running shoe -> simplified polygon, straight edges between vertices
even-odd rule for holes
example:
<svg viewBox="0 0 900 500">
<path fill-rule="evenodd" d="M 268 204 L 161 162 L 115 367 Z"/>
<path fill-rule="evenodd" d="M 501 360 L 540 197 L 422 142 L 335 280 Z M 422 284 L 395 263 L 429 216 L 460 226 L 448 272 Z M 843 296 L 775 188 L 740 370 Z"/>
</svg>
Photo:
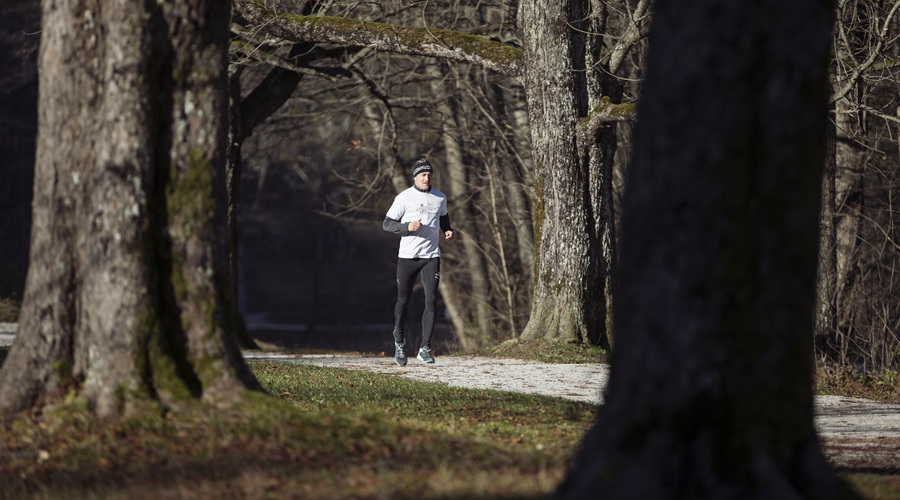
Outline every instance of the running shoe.
<svg viewBox="0 0 900 500">
<path fill-rule="evenodd" d="M 404 349 L 404 345 L 402 344 L 395 343 L 395 360 L 398 366 L 405 366 L 407 363 L 407 357 Z"/>
<path fill-rule="evenodd" d="M 419 350 L 417 358 L 425 363 L 432 364 L 436 362 L 429 352 L 432 350 L 423 347 Z"/>
</svg>

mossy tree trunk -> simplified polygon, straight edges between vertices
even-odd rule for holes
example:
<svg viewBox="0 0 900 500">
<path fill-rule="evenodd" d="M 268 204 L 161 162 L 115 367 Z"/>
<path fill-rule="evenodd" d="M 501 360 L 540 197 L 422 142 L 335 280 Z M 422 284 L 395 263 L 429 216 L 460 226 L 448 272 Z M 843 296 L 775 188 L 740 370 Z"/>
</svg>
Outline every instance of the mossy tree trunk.
<svg viewBox="0 0 900 500">
<path fill-rule="evenodd" d="M 216 270 L 228 268 L 217 241 L 225 237 L 225 204 L 216 200 L 225 194 L 226 82 L 229 9 L 227 1 L 191 0 L 123 6 L 107 0 L 44 1 L 40 60 L 39 122 L 30 263 L 17 339 L 0 374 L 0 414 L 23 410 L 39 411 L 65 392 L 76 391 L 96 416 L 112 416 L 139 410 L 145 401 L 158 401 L 171 408 L 196 398 L 216 404 L 229 404 L 246 389 L 258 387 L 230 334 L 225 333 Z"/>
<path fill-rule="evenodd" d="M 535 169 L 535 267 L 532 313 L 520 338 L 545 338 L 596 345 L 605 337 L 603 297 L 599 265 L 598 238 L 594 231 L 594 215 L 591 200 L 588 154 L 579 154 L 577 123 L 588 112 L 587 87 L 584 71 L 585 31 L 572 28 L 583 20 L 582 3 L 562 0 L 539 0 L 523 3 L 520 11 L 525 43 L 525 68 L 524 85 L 526 89 Z"/>
<path fill-rule="evenodd" d="M 823 457 L 814 427 L 812 383 L 812 324 L 815 296 L 819 207 L 828 100 L 827 70 L 833 4 L 812 0 L 794 2 L 701 0 L 693 3 L 657 2 L 650 39 L 649 63 L 638 114 L 634 154 L 625 194 L 621 229 L 620 276 L 615 319 L 617 336 L 605 402 L 558 494 L 561 498 L 585 498 L 600 492 L 610 498 L 829 498 L 844 494 Z"/>
</svg>

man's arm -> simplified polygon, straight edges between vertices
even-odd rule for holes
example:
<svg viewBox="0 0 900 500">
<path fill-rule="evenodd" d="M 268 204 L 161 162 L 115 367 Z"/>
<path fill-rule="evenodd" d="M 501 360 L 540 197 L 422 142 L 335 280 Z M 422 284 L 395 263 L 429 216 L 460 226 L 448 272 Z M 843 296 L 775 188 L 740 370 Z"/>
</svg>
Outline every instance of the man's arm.
<svg viewBox="0 0 900 500">
<path fill-rule="evenodd" d="M 450 215 L 446 214 L 439 217 L 439 221 L 441 229 L 444 235 L 447 240 L 452 240 L 454 237 L 453 231 L 450 222 L 449 216 Z"/>
<path fill-rule="evenodd" d="M 386 231 L 398 234 L 402 236 L 407 236 L 411 234 L 407 224 L 404 224 L 397 220 L 389 217 L 385 217 L 383 224 L 383 229 Z"/>
<path fill-rule="evenodd" d="M 451 227 L 449 215 L 442 215 L 439 217 L 439 221 L 440 227 L 442 232 L 451 231 L 452 231 L 452 227 Z"/>
</svg>

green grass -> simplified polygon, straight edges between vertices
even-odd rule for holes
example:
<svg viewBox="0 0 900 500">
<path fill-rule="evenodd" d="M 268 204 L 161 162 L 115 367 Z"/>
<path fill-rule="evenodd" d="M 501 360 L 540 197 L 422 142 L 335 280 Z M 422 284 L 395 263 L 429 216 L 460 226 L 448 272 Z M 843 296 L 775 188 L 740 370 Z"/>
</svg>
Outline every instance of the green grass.
<svg viewBox="0 0 900 500">
<path fill-rule="evenodd" d="M 361 497 L 538 498 L 550 492 L 563 475 L 565 466 L 593 419 L 596 406 L 559 399 L 490 391 L 467 390 L 363 372 L 266 362 L 250 365 L 268 391 L 279 397 L 252 397 L 252 404 L 213 414 L 198 407 L 178 415 L 156 415 L 105 423 L 89 418 L 76 401 L 39 420 L 21 418 L 6 422 L 0 431 L 0 497 L 57 497 L 113 496 L 129 498 L 236 496 L 259 497 Z"/>
</svg>

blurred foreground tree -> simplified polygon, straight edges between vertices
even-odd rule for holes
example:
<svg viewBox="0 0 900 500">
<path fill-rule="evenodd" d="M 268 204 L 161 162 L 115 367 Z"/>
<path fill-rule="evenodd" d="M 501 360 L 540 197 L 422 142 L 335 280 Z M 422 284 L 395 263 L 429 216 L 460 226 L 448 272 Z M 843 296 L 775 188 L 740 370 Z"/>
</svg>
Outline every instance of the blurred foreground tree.
<svg viewBox="0 0 900 500">
<path fill-rule="evenodd" d="M 0 413 L 30 409 L 37 412 L 63 394 L 76 390 L 98 416 L 112 416 L 139 410 L 143 401 L 156 400 L 169 407 L 197 398 L 216 404 L 228 404 L 257 383 L 244 363 L 231 335 L 226 334 L 216 280 L 223 261 L 224 205 L 216 200 L 225 193 L 226 86 L 229 3 L 210 0 L 140 3 L 126 8 L 106 0 L 70 0 L 44 3 L 39 64 L 39 119 L 30 263 L 17 339 L 0 373 Z"/>
<path fill-rule="evenodd" d="M 812 321 L 815 295 L 819 204 L 828 104 L 827 68 L 834 5 L 825 0 L 724 2 L 705 0 L 690 3 L 662 0 L 656 3 L 646 79 L 639 107 L 633 160 L 624 196 L 620 276 L 615 317 L 617 336 L 606 400 L 558 496 L 565 498 L 586 498 L 600 492 L 611 498 L 828 498 L 853 496 L 840 488 L 822 454 L 813 421 Z"/>
</svg>

